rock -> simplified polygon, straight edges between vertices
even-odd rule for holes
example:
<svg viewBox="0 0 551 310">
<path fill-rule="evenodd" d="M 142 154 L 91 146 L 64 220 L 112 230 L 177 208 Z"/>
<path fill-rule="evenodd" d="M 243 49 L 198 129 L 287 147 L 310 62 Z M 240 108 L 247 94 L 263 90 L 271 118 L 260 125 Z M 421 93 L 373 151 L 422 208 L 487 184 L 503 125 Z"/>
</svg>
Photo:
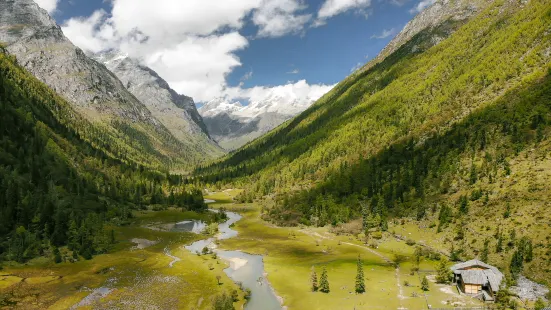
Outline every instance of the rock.
<svg viewBox="0 0 551 310">
<path fill-rule="evenodd" d="M 510 291 L 518 296 L 522 300 L 527 300 L 534 301 L 540 298 L 545 299 L 546 294 L 549 293 L 549 289 L 545 286 L 532 281 L 525 277 L 520 275 L 517 280 L 517 285 L 509 288 Z"/>
<path fill-rule="evenodd" d="M 213 156 L 223 155 L 223 151 L 209 135 L 202 118 L 199 114 L 192 98 L 175 92 L 164 79 L 159 76 L 154 70 L 142 64 L 136 59 L 131 58 L 118 51 L 109 51 L 92 55 L 94 59 L 103 64 L 120 79 L 123 85 L 139 100 L 144 104 L 154 117 L 158 119 L 174 136 L 183 143 L 190 144 Z"/>
</svg>

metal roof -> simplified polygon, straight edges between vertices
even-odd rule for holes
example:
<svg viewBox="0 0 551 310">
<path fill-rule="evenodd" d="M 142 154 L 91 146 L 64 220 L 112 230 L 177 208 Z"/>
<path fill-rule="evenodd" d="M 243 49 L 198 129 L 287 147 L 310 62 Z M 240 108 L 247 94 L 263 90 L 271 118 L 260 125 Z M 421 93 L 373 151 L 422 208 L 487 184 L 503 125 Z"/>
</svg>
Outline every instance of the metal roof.
<svg viewBox="0 0 551 310">
<path fill-rule="evenodd" d="M 495 267 L 475 259 L 465 262 L 456 264 L 451 267 L 451 269 L 456 275 L 461 275 L 463 282 L 468 284 L 489 285 L 493 291 L 498 291 L 501 283 L 504 277 L 502 273 Z M 483 270 L 474 270 L 470 269 L 464 270 L 467 268 L 472 268 L 474 267 L 479 267 Z"/>
</svg>

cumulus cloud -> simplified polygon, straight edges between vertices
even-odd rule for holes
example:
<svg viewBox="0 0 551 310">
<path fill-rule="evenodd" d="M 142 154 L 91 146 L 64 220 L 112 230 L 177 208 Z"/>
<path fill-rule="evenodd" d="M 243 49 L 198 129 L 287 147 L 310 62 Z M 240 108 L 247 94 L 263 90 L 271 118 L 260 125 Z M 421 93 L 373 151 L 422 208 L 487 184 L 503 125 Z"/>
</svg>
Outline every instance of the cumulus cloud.
<svg viewBox="0 0 551 310">
<path fill-rule="evenodd" d="M 419 13 L 425 9 L 426 8 L 434 4 L 437 0 L 422 0 L 413 8 L 410 11 L 411 14 L 415 14 Z"/>
<path fill-rule="evenodd" d="M 304 29 L 305 24 L 309 22 L 312 18 L 312 14 L 300 14 L 299 12 L 305 9 L 307 7 L 297 0 L 265 0 L 261 6 L 257 9 L 253 15 L 252 20 L 259 28 L 258 35 L 260 37 L 278 37 L 292 33 L 297 33 Z"/>
<path fill-rule="evenodd" d="M 51 14 L 52 13 L 56 10 L 59 0 L 34 0 L 41 8 L 45 10 L 49 13 Z"/>
<path fill-rule="evenodd" d="M 334 87 L 334 85 L 324 85 L 322 84 L 312 85 L 303 80 L 295 82 L 289 82 L 283 85 L 275 86 L 274 87 L 260 86 L 245 89 L 239 88 L 228 88 L 223 98 L 216 99 L 217 101 L 232 102 L 244 99 L 248 101 L 249 105 L 241 108 L 233 113 L 246 117 L 253 117 L 261 113 L 270 112 L 275 112 L 291 114 L 299 113 L 303 111 L 322 96 Z"/>
<path fill-rule="evenodd" d="M 371 0 L 325 0 L 317 14 L 318 18 L 314 26 L 318 26 L 324 24 L 327 19 L 350 10 L 362 10 L 368 8 L 371 4 Z"/>
<path fill-rule="evenodd" d="M 177 92 L 191 96 L 198 102 L 204 102 L 228 94 L 229 89 L 226 78 L 241 62 L 235 53 L 248 46 L 248 39 L 240 34 L 239 30 L 249 21 L 258 27 L 258 37 L 275 37 L 299 32 L 313 16 L 301 13 L 306 7 L 301 0 L 185 0 L 113 0 L 111 12 L 97 11 L 90 16 L 69 19 L 62 26 L 65 35 L 78 46 L 88 52 L 95 53 L 110 49 L 117 49 L 138 59 L 153 69 L 169 83 Z"/>
<path fill-rule="evenodd" d="M 395 28 L 390 28 L 392 29 L 384 29 L 380 34 L 372 35 L 371 38 L 374 39 L 382 39 L 386 38 L 395 34 L 396 32 Z"/>
</svg>

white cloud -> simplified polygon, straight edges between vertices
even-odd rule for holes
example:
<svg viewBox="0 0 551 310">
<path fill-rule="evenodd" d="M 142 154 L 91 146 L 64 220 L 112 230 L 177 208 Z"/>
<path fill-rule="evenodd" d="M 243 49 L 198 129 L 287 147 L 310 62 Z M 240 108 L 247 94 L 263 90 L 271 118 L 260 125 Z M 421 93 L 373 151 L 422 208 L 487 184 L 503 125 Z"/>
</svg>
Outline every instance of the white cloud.
<svg viewBox="0 0 551 310">
<path fill-rule="evenodd" d="M 422 0 L 413 8 L 410 11 L 411 14 L 415 14 L 419 13 L 425 9 L 426 8 L 434 4 L 437 0 Z"/>
<path fill-rule="evenodd" d="M 293 70 L 287 72 L 287 74 L 298 74 L 301 72 L 297 69 L 293 69 Z"/>
<path fill-rule="evenodd" d="M 255 11 L 252 18 L 254 24 L 259 27 L 258 36 L 261 37 L 279 37 L 288 34 L 300 32 L 304 27 L 304 25 L 310 21 L 313 15 L 309 14 L 301 14 L 297 13 L 307 8 L 302 3 L 296 0 L 264 0 L 260 8 Z"/>
<path fill-rule="evenodd" d="M 318 19 L 314 25 L 315 26 L 323 25 L 325 22 L 325 20 L 339 14 L 343 13 L 352 9 L 361 10 L 367 8 L 371 5 L 371 0 L 325 0 L 322 6 L 318 12 Z"/>
<path fill-rule="evenodd" d="M 59 0 L 34 0 L 41 8 L 45 10 L 49 13 L 51 14 L 52 13 L 56 10 L 57 6 Z"/>
<path fill-rule="evenodd" d="M 85 51 L 95 53 L 108 49 L 118 49 L 132 57 L 139 59 L 154 70 L 170 84 L 177 92 L 191 96 L 198 102 L 204 102 L 228 94 L 229 89 L 226 78 L 241 62 L 235 52 L 248 47 L 248 40 L 238 32 L 246 22 L 251 22 L 258 27 L 258 37 L 275 37 L 299 32 L 312 19 L 311 15 L 301 13 L 306 7 L 301 0 L 170 0 L 112 0 L 112 12 L 97 11 L 87 18 L 73 18 L 66 21 L 62 27 L 66 36 Z"/>
<path fill-rule="evenodd" d="M 65 35 L 77 46 L 86 51 L 96 53 L 106 49 L 116 47 L 114 28 L 109 23 L 105 23 L 106 19 L 106 12 L 102 10 L 94 12 L 89 18 L 74 18 L 67 21 L 62 28 Z"/>
<path fill-rule="evenodd" d="M 240 81 L 245 81 L 250 79 L 251 77 L 252 79 L 253 73 L 252 69 L 251 71 L 250 71 L 246 73 L 241 77 Z"/>
<path fill-rule="evenodd" d="M 224 90 L 226 83 L 225 77 L 236 67 L 241 65 L 240 60 L 234 55 L 235 51 L 245 48 L 248 43 L 245 37 L 236 32 L 204 37 L 188 36 L 184 41 L 173 47 L 158 50 L 145 56 L 145 63 L 152 68 L 170 84 L 177 92 L 191 96 L 198 101 L 208 101 Z"/>
<path fill-rule="evenodd" d="M 249 105 L 243 107 L 234 112 L 235 114 L 246 117 L 253 117 L 261 113 L 270 112 L 280 112 L 278 113 L 293 115 L 301 112 L 307 108 L 314 102 L 334 87 L 334 85 L 314 84 L 315 85 L 308 84 L 304 79 L 296 82 L 290 82 L 286 84 L 272 87 L 266 86 L 258 86 L 246 89 L 238 88 L 227 88 L 223 102 L 230 102 L 242 99 L 249 100 Z"/>
<path fill-rule="evenodd" d="M 383 39 L 388 37 L 394 35 L 396 32 L 395 28 L 390 28 L 392 29 L 384 29 L 380 34 L 376 35 L 372 35 L 371 38 L 379 39 Z"/>
</svg>

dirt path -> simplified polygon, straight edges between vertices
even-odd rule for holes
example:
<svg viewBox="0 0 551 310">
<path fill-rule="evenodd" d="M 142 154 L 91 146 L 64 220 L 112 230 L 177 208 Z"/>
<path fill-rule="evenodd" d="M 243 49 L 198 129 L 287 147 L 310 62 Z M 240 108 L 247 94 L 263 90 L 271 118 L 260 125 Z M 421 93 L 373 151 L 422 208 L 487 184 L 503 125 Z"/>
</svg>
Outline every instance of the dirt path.
<svg viewBox="0 0 551 310">
<path fill-rule="evenodd" d="M 395 275 L 397 287 L 398 289 L 398 293 L 397 297 L 400 302 L 400 306 L 397 310 L 405 310 L 408 308 L 404 308 L 402 300 L 406 298 L 404 294 L 403 289 L 400 278 L 400 268 L 399 264 L 396 264 L 393 260 L 381 253 L 369 247 L 352 243 L 346 242 L 341 242 L 341 244 L 345 244 L 347 245 L 361 248 L 379 257 L 389 264 L 395 264 Z M 299 231 L 310 236 L 328 240 L 334 240 L 334 238 L 326 235 L 322 235 L 316 232 L 308 231 L 310 230 L 301 229 Z"/>
</svg>

